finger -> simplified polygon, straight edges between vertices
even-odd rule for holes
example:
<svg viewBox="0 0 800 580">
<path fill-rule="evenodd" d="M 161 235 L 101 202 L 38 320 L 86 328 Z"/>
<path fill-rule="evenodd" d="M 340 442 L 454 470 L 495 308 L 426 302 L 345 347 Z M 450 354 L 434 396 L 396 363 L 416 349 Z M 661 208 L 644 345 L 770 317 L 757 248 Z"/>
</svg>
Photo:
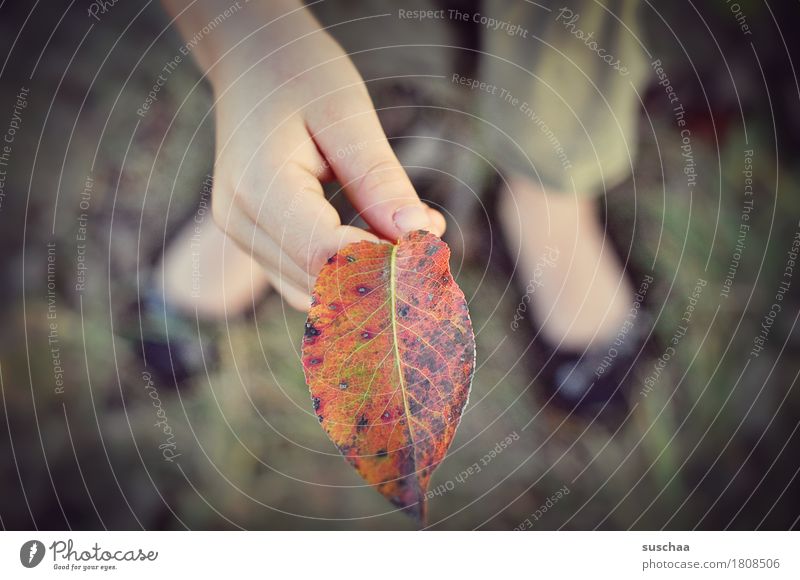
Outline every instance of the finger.
<svg viewBox="0 0 800 580">
<path fill-rule="evenodd" d="M 446 221 L 443 215 L 439 211 L 429 207 L 427 207 L 428 213 L 432 226 L 430 231 L 436 235 L 440 237 L 443 235 L 446 229 Z"/>
<path fill-rule="evenodd" d="M 305 312 L 309 310 L 311 305 L 311 296 L 291 283 L 284 277 L 277 273 L 267 270 L 267 276 L 271 284 L 280 294 L 286 303 L 291 307 L 297 310 Z"/>
<path fill-rule="evenodd" d="M 236 219 L 229 220 L 229 233 L 239 247 L 256 261 L 262 267 L 286 279 L 292 284 L 308 294 L 313 287 L 315 278 L 306 271 L 300 268 L 295 261 L 288 256 L 273 238 L 269 235 L 246 214 L 239 212 Z"/>
<path fill-rule="evenodd" d="M 298 164 L 288 164 L 278 171 L 268 189 L 257 204 L 252 201 L 243 203 L 244 210 L 262 232 L 269 236 L 285 255 L 306 274 L 315 277 L 328 258 L 349 243 L 364 240 L 379 242 L 378 237 L 358 228 L 342 225 L 338 213 L 324 197 L 321 185 L 314 175 Z"/>
<path fill-rule="evenodd" d="M 243 253 L 258 262 L 257 266 L 272 287 L 276 289 L 291 307 L 301 311 L 307 311 L 310 306 L 310 289 L 313 285 L 314 280 L 283 253 L 274 241 L 255 225 L 252 219 L 238 208 L 232 208 L 228 215 L 226 234 Z"/>
<path fill-rule="evenodd" d="M 366 91 L 347 91 L 347 99 L 340 93 L 324 105 L 308 113 L 307 122 L 312 135 L 326 158 L 330 161 L 333 171 L 343 186 L 350 201 L 369 226 L 380 235 L 390 240 L 395 240 L 405 233 L 419 229 L 431 230 L 433 226 L 427 208 L 420 200 L 407 175 L 390 146 Z"/>
</svg>

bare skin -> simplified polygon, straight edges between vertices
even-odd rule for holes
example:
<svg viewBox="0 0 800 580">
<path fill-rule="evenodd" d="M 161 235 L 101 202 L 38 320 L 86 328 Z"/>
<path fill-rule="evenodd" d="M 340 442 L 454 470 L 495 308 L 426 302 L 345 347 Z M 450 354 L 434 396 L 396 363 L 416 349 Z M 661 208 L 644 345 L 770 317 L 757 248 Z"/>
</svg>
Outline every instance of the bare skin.
<svg viewBox="0 0 800 580">
<path fill-rule="evenodd" d="M 268 273 L 249 254 L 241 249 L 213 222 L 209 221 L 197 230 L 193 222 L 186 227 L 165 250 L 160 266 L 157 270 L 157 287 L 163 290 L 169 305 L 187 313 L 196 313 L 203 320 L 220 320 L 226 317 L 235 317 L 254 307 L 270 288 Z"/>
<path fill-rule="evenodd" d="M 516 273 L 520 280 L 536 282 L 526 287 L 533 290 L 530 303 L 532 316 L 547 341 L 562 348 L 580 351 L 588 347 L 607 344 L 617 333 L 631 306 L 633 291 L 618 257 L 606 238 L 592 198 L 581 198 L 565 192 L 545 192 L 531 179 L 514 175 L 509 181 L 509 186 L 502 194 L 499 215 L 502 230 L 512 255 L 518 257 Z"/>
<path fill-rule="evenodd" d="M 220 23 L 193 48 L 193 54 L 214 90 L 217 137 L 212 208 L 215 223 L 239 246 L 239 252 L 223 242 L 218 261 L 213 260 L 219 236 L 207 227 L 204 240 L 206 271 L 209 278 L 225 272 L 224 282 L 208 287 L 201 306 L 206 317 L 221 317 L 242 310 L 270 285 L 280 292 L 287 303 L 300 310 L 308 309 L 315 277 L 328 257 L 347 244 L 361 240 L 395 240 L 410 230 L 424 229 L 441 236 L 445 228 L 444 216 L 421 202 L 383 132 L 363 81 L 348 57 L 299 0 L 241 3 L 241 8 L 223 20 L 217 18 L 231 7 L 227 0 L 163 0 L 185 38 L 192 39 L 212 20 Z M 192 254 L 185 239 L 166 252 L 163 282 L 167 300 L 193 310 L 193 300 L 186 301 L 186 280 L 171 265 L 183 268 Z M 342 224 L 339 215 L 323 196 L 322 183 L 335 180 L 343 185 L 345 195 L 369 226 L 369 231 Z M 254 271 L 252 260 L 262 267 L 263 275 Z"/>
<path fill-rule="evenodd" d="M 421 202 L 386 139 L 360 75 L 342 50 L 297 0 L 250 3 L 221 24 L 192 51 L 213 87 L 216 102 L 217 152 L 212 208 L 218 230 L 210 223 L 191 244 L 192 228 L 187 228 L 165 252 L 161 279 L 168 302 L 212 320 L 234 315 L 251 308 L 270 286 L 280 292 L 289 305 L 305 311 L 314 279 L 326 259 L 344 245 L 357 240 L 394 240 L 409 230 L 426 229 L 440 236 L 446 227 L 442 215 Z M 566 194 L 546 194 L 529 179 L 515 175 L 501 200 L 500 223 L 513 254 L 519 251 L 518 274 L 523 280 L 539 280 L 532 301 L 532 315 L 551 344 L 580 349 L 608 341 L 616 333 L 629 308 L 632 291 L 617 257 L 606 242 L 591 201 Z M 229 7 L 228 0 L 163 0 L 187 39 Z M 347 197 L 369 226 L 370 232 L 342 224 L 336 211 L 322 196 L 322 183 L 335 179 L 342 183 Z M 541 256 L 557 247 L 558 255 L 552 266 L 541 267 Z"/>
</svg>

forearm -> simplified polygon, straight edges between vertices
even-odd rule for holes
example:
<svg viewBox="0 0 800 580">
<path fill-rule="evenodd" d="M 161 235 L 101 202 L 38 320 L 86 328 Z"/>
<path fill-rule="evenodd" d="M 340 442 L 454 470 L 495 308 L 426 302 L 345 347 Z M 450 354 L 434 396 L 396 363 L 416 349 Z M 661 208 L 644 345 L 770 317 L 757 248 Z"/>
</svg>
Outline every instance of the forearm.
<svg viewBox="0 0 800 580">
<path fill-rule="evenodd" d="M 175 20 L 175 25 L 185 40 L 192 43 L 191 49 L 196 62 L 214 87 L 226 86 L 242 72 L 255 64 L 272 50 L 294 40 L 298 35 L 315 29 L 315 20 L 300 0 L 161 0 L 167 11 Z"/>
</svg>

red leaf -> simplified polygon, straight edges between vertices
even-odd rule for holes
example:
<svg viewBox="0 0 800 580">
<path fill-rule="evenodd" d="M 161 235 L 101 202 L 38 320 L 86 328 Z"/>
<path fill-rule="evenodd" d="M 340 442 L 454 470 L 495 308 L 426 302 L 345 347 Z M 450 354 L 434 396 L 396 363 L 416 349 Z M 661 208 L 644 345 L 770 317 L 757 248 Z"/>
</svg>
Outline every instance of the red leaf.
<svg viewBox="0 0 800 580">
<path fill-rule="evenodd" d="M 348 246 L 330 259 L 318 276 L 301 351 L 306 379 L 318 419 L 332 441 L 363 478 L 393 503 L 424 522 L 426 511 L 425 497 L 431 474 L 447 453 L 468 397 L 475 361 L 475 343 L 465 298 L 449 271 L 449 247 L 436 236 L 419 230 L 404 237 L 395 245 L 362 241 Z"/>
</svg>

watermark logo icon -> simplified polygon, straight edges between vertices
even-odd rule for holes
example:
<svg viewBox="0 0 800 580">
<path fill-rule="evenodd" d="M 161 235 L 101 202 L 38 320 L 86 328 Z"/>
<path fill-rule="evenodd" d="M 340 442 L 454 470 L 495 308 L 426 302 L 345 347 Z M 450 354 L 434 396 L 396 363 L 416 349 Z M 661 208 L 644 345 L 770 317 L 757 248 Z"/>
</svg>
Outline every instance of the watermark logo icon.
<svg viewBox="0 0 800 580">
<path fill-rule="evenodd" d="M 40 564 L 45 555 L 45 545 L 41 542 L 37 540 L 30 540 L 23 544 L 20 550 L 20 560 L 23 566 L 27 568 L 33 568 Z"/>
</svg>

